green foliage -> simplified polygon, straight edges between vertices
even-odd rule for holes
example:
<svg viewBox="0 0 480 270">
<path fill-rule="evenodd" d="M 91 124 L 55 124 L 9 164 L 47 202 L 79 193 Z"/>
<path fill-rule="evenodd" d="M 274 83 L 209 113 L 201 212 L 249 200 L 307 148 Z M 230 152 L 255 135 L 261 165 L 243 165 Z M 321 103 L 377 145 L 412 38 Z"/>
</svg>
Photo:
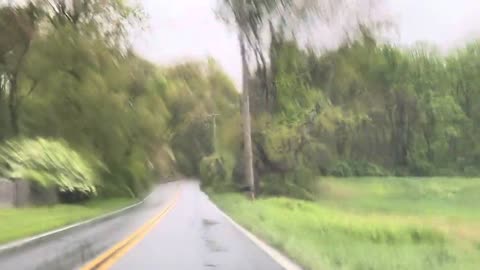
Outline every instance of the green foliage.
<svg viewBox="0 0 480 270">
<path fill-rule="evenodd" d="M 16 179 L 24 179 L 34 181 L 44 186 L 56 186 L 62 192 L 77 192 L 87 194 L 95 194 L 98 183 L 98 170 L 103 169 L 103 165 L 98 161 L 92 158 L 86 159 L 70 148 L 65 142 L 40 139 L 24 139 L 22 140 L 10 141 L 6 143 L 0 149 L 1 174 L 5 177 Z"/>
<path fill-rule="evenodd" d="M 259 185 L 266 193 L 279 194 L 292 194 L 290 185 L 306 185 L 300 188 L 308 190 L 309 182 L 297 183 L 294 175 L 304 170 L 317 174 L 347 177 L 354 176 L 380 176 L 395 175 L 408 176 L 463 175 L 474 176 L 479 173 L 474 169 L 480 160 L 480 146 L 474 138 L 480 130 L 479 106 L 477 95 L 478 73 L 479 42 L 474 42 L 446 56 L 439 53 L 435 47 L 420 43 L 410 48 L 402 49 L 389 44 L 377 44 L 368 31 L 362 31 L 356 40 L 344 44 L 337 49 L 318 54 L 311 50 L 300 48 L 298 44 L 273 29 L 272 36 L 275 40 L 270 47 L 270 77 L 265 84 L 273 84 L 274 95 L 265 96 L 263 83 L 252 84 L 252 104 L 266 109 L 253 108 L 253 126 L 257 175 L 264 182 Z M 256 80 L 265 80 L 260 69 L 256 72 Z"/>
<path fill-rule="evenodd" d="M 219 194 L 211 196 L 215 202 L 241 224 L 286 253 L 307 269 L 394 269 L 477 269 L 480 261 L 480 253 L 478 249 L 479 234 L 477 229 L 480 216 L 476 210 L 479 200 L 478 193 L 480 189 L 479 179 L 468 179 L 462 178 L 448 179 L 370 178 L 328 179 L 322 178 L 319 182 L 322 190 L 315 194 L 319 202 L 308 202 L 287 198 L 268 198 L 251 201 L 239 194 Z M 463 237 L 467 231 L 470 237 Z"/>
<path fill-rule="evenodd" d="M 165 104 L 172 115 L 169 124 L 173 133 L 170 141 L 179 169 L 183 174 L 191 176 L 202 176 L 202 180 L 209 181 L 201 171 L 201 161 L 210 156 L 222 156 L 222 160 L 229 169 L 218 176 L 212 175 L 208 176 L 217 179 L 231 175 L 233 167 L 232 155 L 239 150 L 238 143 L 234 139 L 239 131 L 238 127 L 239 103 L 239 95 L 236 91 L 234 86 L 213 60 L 209 60 L 205 63 L 197 62 L 185 63 L 168 69 L 166 73 L 171 83 L 164 94 Z M 228 183 L 230 179 L 223 179 Z"/>
<path fill-rule="evenodd" d="M 366 176 L 387 176 L 391 174 L 381 167 L 375 164 L 371 163 L 367 161 L 360 161 L 350 160 L 348 161 L 338 161 L 328 170 L 328 174 L 332 176 L 341 177 Z"/>
<path fill-rule="evenodd" d="M 79 0 L 72 6 L 31 0 L 19 5 L 4 5 L 0 10 L 0 37 L 0 141 L 19 136 L 30 138 L 40 137 L 61 139 L 84 156 L 95 156 L 106 168 L 96 178 L 96 187 L 101 196 L 142 196 L 158 177 L 169 177 L 177 173 L 195 176 L 200 175 L 199 166 L 203 157 L 211 155 L 214 151 L 213 129 L 211 115 L 218 115 L 216 123 L 219 130 L 238 113 L 238 95 L 233 84 L 213 60 L 186 63 L 168 68 L 159 67 L 139 57 L 129 50 L 128 32 L 143 22 L 142 12 L 138 7 L 124 1 L 87 1 Z M 232 156 L 227 148 L 225 156 Z M 229 164 L 233 163 L 232 158 L 228 158 Z"/>
<path fill-rule="evenodd" d="M 206 187 L 210 186 L 215 188 L 218 190 L 224 189 L 229 184 L 228 179 L 229 179 L 228 174 L 228 169 L 226 167 L 224 159 L 220 156 L 216 155 L 205 157 L 201 160 L 200 165 L 200 176 L 202 181 L 202 185 Z"/>
<path fill-rule="evenodd" d="M 47 4 L 41 1 L 26 1 L 24 5 L 5 5 L 0 8 L 0 61 L 0 142 L 18 136 L 62 139 L 84 156 L 91 155 L 99 159 L 107 169 L 101 175 L 103 182 L 99 188 L 100 194 L 139 196 L 147 191 L 157 176 L 165 177 L 177 173 L 189 176 L 201 176 L 206 186 L 228 186 L 232 183 L 242 184 L 242 141 L 239 94 L 230 80 L 213 60 L 189 62 L 166 68 L 158 67 L 128 50 L 127 29 L 142 23 L 142 11 L 124 1 L 82 1 L 77 6 L 59 7 L 60 3 Z M 480 44 L 474 42 L 444 57 L 435 47 L 420 43 L 408 49 L 377 43 L 372 34 L 362 27 L 357 36 L 333 50 L 318 53 L 301 47 L 286 34 L 292 20 L 311 8 L 308 3 L 255 0 L 241 31 L 248 37 L 250 58 L 257 61 L 251 84 L 253 138 L 256 176 L 263 180 L 258 186 L 266 194 L 285 194 L 309 199 L 309 190 L 317 175 L 356 176 L 413 175 L 478 175 L 476 168 L 480 158 L 480 145 L 475 139 L 480 130 L 479 76 Z M 221 1 L 219 7 L 231 22 L 240 27 L 240 1 Z M 313 3 L 324 16 L 318 19 L 327 21 L 342 7 L 342 3 L 329 6 L 328 12 L 321 6 L 327 2 Z M 269 32 L 269 38 L 262 34 Z"/>
<path fill-rule="evenodd" d="M 339 161 L 329 170 L 329 174 L 333 175 L 331 176 L 344 177 L 350 177 L 354 175 L 354 173 L 348 162 L 344 161 Z"/>
</svg>

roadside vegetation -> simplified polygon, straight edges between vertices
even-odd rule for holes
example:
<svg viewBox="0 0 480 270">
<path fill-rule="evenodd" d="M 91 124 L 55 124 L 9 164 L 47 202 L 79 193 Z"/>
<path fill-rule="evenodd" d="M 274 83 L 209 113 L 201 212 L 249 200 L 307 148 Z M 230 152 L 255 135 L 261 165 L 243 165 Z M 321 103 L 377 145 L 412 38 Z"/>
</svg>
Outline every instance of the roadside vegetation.
<svg viewBox="0 0 480 270">
<path fill-rule="evenodd" d="M 215 201 L 241 223 L 285 251 L 302 264 L 313 269 L 474 269 L 480 262 L 479 214 L 475 207 L 479 205 L 479 181 L 480 171 L 480 142 L 476 138 L 480 131 L 480 43 L 474 39 L 444 54 L 433 45 L 422 42 L 407 48 L 385 41 L 392 27 L 388 19 L 376 18 L 376 7 L 384 1 L 372 1 L 366 16 L 362 16 L 360 1 L 332 1 L 218 0 L 217 16 L 238 33 L 243 67 L 243 106 L 252 112 L 242 119 L 240 93 L 214 60 L 191 61 L 167 67 L 157 65 L 137 55 L 131 47 L 130 33 L 145 26 L 146 17 L 141 8 L 130 1 L 115 0 L 41 1 L 28 0 L 0 3 L 0 178 L 22 179 L 56 192 L 60 202 L 47 208 L 0 209 L 0 242 L 7 242 L 107 212 L 143 196 L 161 179 L 177 175 L 201 178 L 203 187 L 212 193 Z M 335 48 L 319 50 L 315 42 L 299 42 L 293 33 L 308 33 L 311 29 L 335 27 L 338 22 L 347 28 Z M 250 201 L 233 192 L 251 184 L 252 175 L 259 200 Z"/>
<path fill-rule="evenodd" d="M 480 179 L 414 178 L 359 178 L 341 179 L 329 178 L 318 181 L 317 197 L 313 202 L 280 197 L 263 198 L 252 202 L 239 194 L 219 194 L 211 196 L 217 204 L 245 227 L 285 252 L 293 259 L 308 269 L 341 269 L 345 270 L 372 269 L 477 269 L 480 262 L 480 216 L 476 208 L 480 203 Z"/>
<path fill-rule="evenodd" d="M 375 8 L 383 2 L 376 0 L 365 18 L 355 4 L 338 1 L 314 1 L 318 5 L 328 4 L 328 8 L 307 12 L 319 7 L 297 5 L 296 1 L 257 1 L 246 9 L 244 1 L 220 0 L 219 8 L 238 33 L 248 40 L 244 65 L 254 67 L 248 87 L 250 98 L 253 162 L 257 200 L 249 200 L 244 194 L 228 193 L 251 182 L 245 169 L 249 166 L 248 152 L 242 153 L 246 145 L 231 144 L 219 145 L 215 160 L 229 160 L 221 157 L 236 157 L 236 162 L 212 162 L 208 170 L 203 170 L 202 179 L 215 202 L 235 219 L 253 232 L 279 248 L 308 269 L 477 269 L 480 264 L 480 221 L 478 211 L 480 186 L 479 155 L 479 142 L 475 139 L 480 131 L 480 102 L 478 89 L 480 74 L 480 43 L 475 39 L 445 53 L 432 44 L 421 41 L 407 48 L 386 41 L 391 24 L 376 15 Z M 321 25 L 334 28 L 337 21 L 353 25 L 335 49 L 319 50 L 315 43 L 299 42 L 295 33 Z M 234 135 L 232 130 L 220 130 L 220 138 Z M 241 129 L 235 135 L 241 137 Z"/>
<path fill-rule="evenodd" d="M 198 175 L 201 158 L 214 152 L 212 140 L 212 115 L 221 114 L 222 118 L 217 119 L 216 126 L 221 126 L 238 113 L 238 94 L 232 82 L 212 59 L 187 62 L 168 67 L 159 66 L 140 57 L 131 48 L 130 31 L 136 31 L 146 25 L 141 5 L 123 1 L 80 0 L 71 5 L 69 1 L 33 1 L 9 1 L 0 5 L 0 144 L 3 150 L 0 154 L 0 176 L 11 179 L 22 178 L 47 186 L 56 186 L 60 190 L 69 191 L 74 198 L 85 198 L 75 193 L 86 193 L 90 197 L 141 197 L 159 179 L 177 174 Z"/>
<path fill-rule="evenodd" d="M 45 1 L 29 0 L 25 1 L 5 1 L 0 4 L 0 177 L 16 181 L 20 179 L 30 181 L 36 189 L 53 190 L 60 204 L 72 204 L 30 209 L 0 209 L 1 225 L 0 242 L 30 235 L 106 212 L 143 196 L 151 190 L 152 186 L 164 179 L 177 175 L 200 176 L 200 165 L 202 158 L 214 153 L 213 126 L 238 125 L 232 122 L 239 114 L 239 95 L 232 82 L 213 59 L 194 60 L 167 67 L 157 65 L 137 55 L 132 48 L 130 34 L 147 26 L 146 17 L 140 4 L 134 1 L 113 0 Z M 222 115 L 214 121 L 211 115 Z"/>
<path fill-rule="evenodd" d="M 327 11 L 320 9 L 312 19 L 316 24 L 293 19 L 304 14 L 295 11 L 319 8 L 315 6 L 299 6 L 290 2 L 284 5 L 279 1 L 257 1 L 261 4 L 244 11 L 237 4 L 242 1 L 219 1 L 219 9 L 230 25 L 249 39 L 248 50 L 252 69 L 247 86 L 250 97 L 253 163 L 257 195 L 278 195 L 311 200 L 319 197 L 314 192 L 318 177 L 409 176 L 424 177 L 441 176 L 450 177 L 454 186 L 456 176 L 473 177 L 480 175 L 478 167 L 480 144 L 474 139 L 480 131 L 480 93 L 478 89 L 480 74 L 480 43 L 473 39 L 443 54 L 435 45 L 420 41 L 409 47 L 401 47 L 384 39 L 391 29 L 388 23 L 378 16 L 352 16 L 357 20 L 336 49 L 318 50 L 315 43 L 301 43 L 292 35 L 292 31 L 309 31 L 317 24 L 335 27 L 329 24 L 337 20 L 348 21 L 342 14 L 359 12 L 353 4 L 345 6 L 338 0 Z M 200 174 L 205 187 L 220 191 L 248 185 L 243 141 L 245 136 L 240 125 L 226 125 L 217 129 L 216 151 L 202 160 Z M 240 23 L 243 11 L 248 13 L 248 27 Z M 371 9 L 373 15 L 382 1 L 377 1 Z M 258 32 L 269 34 L 256 36 Z M 270 61 L 262 61 L 262 57 Z"/>
<path fill-rule="evenodd" d="M 133 199 L 121 198 L 111 199 L 95 200 L 82 204 L 54 205 L 47 207 L 24 208 L 18 209 L 0 209 L 0 244 L 6 243 L 56 229 L 67 225 L 86 220 L 123 208 L 137 201 Z"/>
</svg>

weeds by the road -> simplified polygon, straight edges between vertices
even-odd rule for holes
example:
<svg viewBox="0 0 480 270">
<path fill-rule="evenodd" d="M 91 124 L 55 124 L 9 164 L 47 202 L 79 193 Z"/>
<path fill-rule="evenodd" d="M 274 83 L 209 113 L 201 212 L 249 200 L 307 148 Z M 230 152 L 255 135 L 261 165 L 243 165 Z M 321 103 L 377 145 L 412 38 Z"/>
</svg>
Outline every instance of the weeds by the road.
<svg viewBox="0 0 480 270">
<path fill-rule="evenodd" d="M 457 269 L 462 270 L 477 269 L 480 264 L 480 232 L 480 216 L 476 208 L 480 203 L 480 180 L 463 179 L 445 181 L 441 179 L 366 179 L 322 180 L 318 192 L 319 202 L 308 202 L 284 198 L 272 198 L 262 199 L 252 202 L 237 194 L 226 194 L 214 195 L 213 198 L 223 209 L 251 231 L 283 250 L 294 259 L 309 269 L 343 269 L 347 270 L 374 269 L 382 270 L 391 269 Z"/>
<path fill-rule="evenodd" d="M 92 201 L 82 205 L 57 205 L 49 207 L 28 208 L 16 209 L 0 209 L 0 243 L 6 243 L 15 240 L 31 236 L 78 222 L 101 215 L 126 206 L 134 202 L 132 199 L 122 199 L 113 199 Z"/>
</svg>

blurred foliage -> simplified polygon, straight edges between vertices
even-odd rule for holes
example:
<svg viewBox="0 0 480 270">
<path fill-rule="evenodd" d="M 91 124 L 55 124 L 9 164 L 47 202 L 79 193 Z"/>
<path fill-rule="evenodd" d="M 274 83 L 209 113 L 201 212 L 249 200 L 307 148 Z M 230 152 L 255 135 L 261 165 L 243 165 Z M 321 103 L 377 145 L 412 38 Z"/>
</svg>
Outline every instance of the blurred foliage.
<svg viewBox="0 0 480 270">
<path fill-rule="evenodd" d="M 388 176 L 391 174 L 383 168 L 378 165 L 371 163 L 367 161 L 361 161 L 352 160 L 348 161 L 338 161 L 332 166 L 328 172 L 329 175 L 340 177 L 368 176 Z"/>
<path fill-rule="evenodd" d="M 128 32 L 135 27 L 141 27 L 143 22 L 143 12 L 131 3 L 127 4 L 123 1 L 95 1 L 76 1 L 74 5 L 63 5 L 63 0 L 51 4 L 41 1 L 30 1 L 1 5 L 0 10 L 0 141 L 12 140 L 16 142 L 18 138 L 48 138 L 47 142 L 59 141 L 77 151 L 79 156 L 96 157 L 85 161 L 85 166 L 95 166 L 92 160 L 99 160 L 106 170 L 99 170 L 94 182 L 85 182 L 91 192 L 95 191 L 104 196 L 140 196 L 147 192 L 157 179 L 172 177 L 177 174 L 199 176 L 202 158 L 215 154 L 213 134 L 217 129 L 219 150 L 230 140 L 221 132 L 239 112 L 238 95 L 233 84 L 213 60 L 190 62 L 167 68 L 158 66 L 136 55 L 129 49 Z M 68 166 L 58 161 L 44 172 L 49 181 L 64 181 L 55 174 L 55 166 Z M 4 171 L 4 176 L 32 178 L 45 182 L 44 178 L 16 171 L 12 172 Z M 26 159 L 34 158 L 37 153 L 24 151 L 19 155 Z M 68 156 L 75 153 L 66 151 L 57 153 Z"/>
<path fill-rule="evenodd" d="M 0 173 L 3 175 L 13 179 L 24 179 L 34 181 L 44 186 L 54 186 L 58 188 L 60 192 L 77 192 L 87 194 L 85 195 L 95 194 L 98 178 L 98 171 L 104 168 L 102 163 L 92 157 L 86 159 L 70 148 L 64 142 L 41 139 L 26 139 L 6 142 L 0 149 Z"/>
<path fill-rule="evenodd" d="M 56 141 L 63 141 L 82 156 L 93 156 L 106 166 L 95 185 L 101 195 L 140 196 L 149 190 L 155 180 L 179 175 L 201 177 L 205 187 L 244 187 L 242 131 L 239 94 L 231 81 L 214 60 L 188 62 L 169 67 L 160 67 L 136 55 L 128 42 L 129 29 L 142 26 L 144 18 L 140 9 L 123 1 L 93 1 L 77 1 L 83 5 L 63 5 L 61 0 L 49 5 L 43 1 L 26 1 L 22 4 L 5 4 L 0 7 L 0 142 L 23 138 L 45 138 Z M 289 33 L 289 24 L 310 8 L 293 2 L 265 1 L 261 0 L 249 12 L 244 31 L 256 65 L 249 83 L 251 99 L 254 163 L 257 188 L 264 193 L 309 198 L 311 185 L 318 175 L 354 176 L 379 175 L 478 175 L 477 165 L 480 160 L 480 146 L 475 135 L 480 132 L 479 74 L 480 44 L 475 42 L 443 56 L 432 46 L 422 43 L 407 49 L 376 41 L 368 27 L 360 25 L 354 34 L 336 49 L 319 52 L 299 45 Z M 224 15 L 239 26 L 239 1 L 221 1 Z M 341 5 L 337 4 L 329 16 L 333 18 Z M 268 43 L 260 33 L 270 34 Z"/>
<path fill-rule="evenodd" d="M 336 49 L 319 53 L 307 48 L 303 48 L 283 34 L 281 30 L 273 30 L 267 83 L 261 70 L 257 71 L 251 83 L 252 92 L 253 132 L 257 184 L 264 193 L 309 198 L 309 194 L 301 190 L 308 190 L 318 175 L 348 176 L 385 176 L 392 175 L 405 176 L 478 175 L 479 147 L 475 134 L 480 132 L 477 92 L 478 67 L 480 44 L 475 41 L 447 55 L 440 54 L 436 48 L 423 42 L 409 48 L 399 48 L 389 44 L 379 44 L 367 29 L 362 28 L 357 37 Z M 265 97 L 265 84 L 271 85 L 272 96 Z"/>
</svg>

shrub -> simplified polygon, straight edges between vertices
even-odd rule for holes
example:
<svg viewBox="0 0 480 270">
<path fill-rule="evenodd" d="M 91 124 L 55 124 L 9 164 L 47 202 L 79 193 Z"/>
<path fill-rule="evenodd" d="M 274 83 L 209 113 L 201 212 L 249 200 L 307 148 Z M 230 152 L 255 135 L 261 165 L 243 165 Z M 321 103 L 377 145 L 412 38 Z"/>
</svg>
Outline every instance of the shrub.
<svg viewBox="0 0 480 270">
<path fill-rule="evenodd" d="M 471 177 L 474 177 L 480 175 L 480 171 L 477 167 L 473 166 L 465 166 L 463 169 L 463 175 Z"/>
<path fill-rule="evenodd" d="M 210 155 L 212 156 L 205 157 L 201 160 L 200 165 L 200 174 L 202 182 L 202 187 L 210 187 L 214 189 L 223 189 L 227 186 L 229 182 L 227 178 L 229 174 L 225 165 L 224 159 L 219 155 Z"/>
<path fill-rule="evenodd" d="M 69 193 L 79 193 L 87 195 L 92 195 L 96 194 L 97 169 L 105 167 L 100 162 L 91 158 L 88 161 L 78 153 L 69 147 L 65 142 L 39 138 L 37 139 L 26 139 L 9 141 L 0 148 L 0 174 L 6 177 L 14 179 L 23 179 L 37 182 L 43 186 L 56 186 L 60 192 Z"/>
<path fill-rule="evenodd" d="M 178 170 L 183 174 L 187 176 L 192 176 L 196 175 L 196 166 L 192 160 L 186 157 L 186 156 L 183 152 L 179 151 L 175 153 L 176 163 Z"/>
<path fill-rule="evenodd" d="M 416 175 L 419 176 L 432 176 L 434 173 L 434 168 L 430 162 L 423 160 L 417 160 L 413 162 L 411 162 L 411 164 L 409 167 L 410 174 Z"/>
<path fill-rule="evenodd" d="M 389 172 L 380 166 L 366 161 L 339 161 L 328 170 L 329 175 L 340 177 L 368 176 L 389 176 L 390 174 Z"/>
<path fill-rule="evenodd" d="M 304 146 L 301 152 L 302 163 L 304 166 L 317 171 L 320 173 L 324 174 L 332 164 L 333 158 L 329 150 L 325 145 L 318 143 L 309 143 L 305 148 Z"/>
<path fill-rule="evenodd" d="M 346 161 L 338 161 L 335 165 L 334 164 L 330 170 L 329 168 L 328 174 L 339 177 L 350 177 L 354 175 L 352 168 L 351 169 L 350 164 Z"/>
<path fill-rule="evenodd" d="M 377 176 L 381 177 L 385 176 L 389 176 L 390 174 L 389 172 L 380 166 L 369 162 L 363 161 L 362 161 L 355 164 L 359 165 L 356 169 L 356 175 L 359 176 Z"/>
</svg>

